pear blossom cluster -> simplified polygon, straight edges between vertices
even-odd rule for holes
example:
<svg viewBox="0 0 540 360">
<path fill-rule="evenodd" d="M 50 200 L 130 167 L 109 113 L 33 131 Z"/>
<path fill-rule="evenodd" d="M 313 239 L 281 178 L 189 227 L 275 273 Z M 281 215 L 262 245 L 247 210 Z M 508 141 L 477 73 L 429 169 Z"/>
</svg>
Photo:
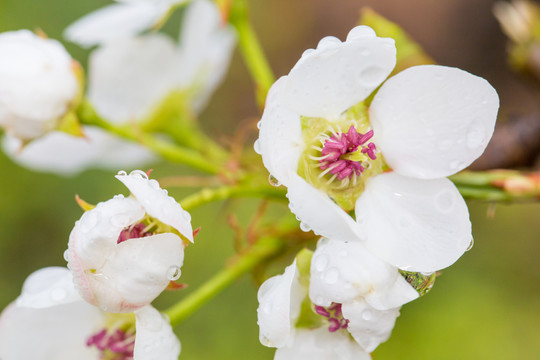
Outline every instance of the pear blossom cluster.
<svg viewBox="0 0 540 360">
<path fill-rule="evenodd" d="M 155 359 L 176 360 L 180 352 L 180 344 L 167 319 L 150 304 L 170 283 L 180 278 L 186 244 L 194 241 L 190 215 L 152 179 L 139 169 L 128 174 L 122 171 L 116 177 L 131 191 L 131 196 L 118 195 L 86 211 L 72 230 L 65 256 L 68 268 L 50 267 L 41 269 L 30 275 L 24 283 L 21 295 L 3 311 L 0 317 L 0 359 L 11 360 L 42 359 L 46 360 L 79 359 L 150 360 Z M 25 344 L 29 336 L 33 338 L 32 347 Z"/>
<path fill-rule="evenodd" d="M 345 42 L 333 37 L 322 38 L 316 49 L 307 50 L 289 73 L 276 81 L 269 92 L 255 147 L 271 175 L 286 187 L 290 210 L 296 215 L 304 231 L 311 230 L 321 238 L 309 261 L 309 269 L 300 269 L 297 263 L 302 255 L 280 275 L 268 279 L 259 289 L 258 319 L 261 344 L 277 348 L 275 359 L 370 359 L 369 353 L 389 338 L 401 306 L 417 298 L 432 287 L 436 272 L 453 264 L 470 246 L 472 238 L 468 209 L 457 189 L 446 177 L 464 169 L 482 154 L 493 132 L 499 104 L 498 95 L 487 81 L 459 69 L 436 65 L 414 66 L 390 77 L 396 63 L 395 40 L 377 37 L 371 27 L 359 26 L 350 31 Z"/>
<path fill-rule="evenodd" d="M 66 29 L 65 38 L 84 47 L 96 47 L 91 53 L 88 61 L 86 99 L 101 117 L 117 125 L 142 124 L 151 120 L 152 115 L 166 100 L 171 93 L 179 92 L 190 112 L 201 113 L 212 94 L 224 78 L 236 40 L 235 34 L 230 25 L 223 24 L 217 6 L 208 0 L 196 0 L 187 5 L 178 43 L 161 33 L 138 35 L 156 24 L 175 6 L 183 5 L 187 1 L 177 0 L 161 1 L 121 1 L 96 11 L 80 19 Z M 146 148 L 138 144 L 122 140 L 99 128 L 91 126 L 82 126 L 81 136 L 74 136 L 59 129 L 63 118 L 79 105 L 82 89 L 82 72 L 59 42 L 54 40 L 44 39 L 25 30 L 0 34 L 0 53 L 10 53 L 9 57 L 2 56 L 0 75 L 0 126 L 7 130 L 2 142 L 4 151 L 16 162 L 31 169 L 68 175 L 76 174 L 90 167 L 113 169 L 121 167 L 140 167 L 156 160 L 156 156 Z"/>
</svg>

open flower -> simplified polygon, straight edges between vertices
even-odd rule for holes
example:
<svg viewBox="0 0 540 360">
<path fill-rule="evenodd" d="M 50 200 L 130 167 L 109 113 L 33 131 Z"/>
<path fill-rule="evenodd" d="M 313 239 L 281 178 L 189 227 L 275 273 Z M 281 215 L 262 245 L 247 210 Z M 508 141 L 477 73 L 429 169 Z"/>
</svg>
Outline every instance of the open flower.
<svg viewBox="0 0 540 360">
<path fill-rule="evenodd" d="M 106 43 L 113 40 L 132 37 L 150 28 L 159 22 L 169 11 L 173 6 L 189 1 L 187 0 L 117 0 L 118 3 L 106 6 L 83 17 L 68 27 L 65 31 L 65 37 L 69 40 L 77 43 L 85 47 Z"/>
<path fill-rule="evenodd" d="M 306 298 L 305 283 L 301 281 L 296 262 L 286 268 L 284 274 L 272 277 L 262 284 L 258 293 L 258 322 L 260 329 L 260 340 L 263 345 L 278 348 L 274 359 L 303 359 L 312 356 L 316 359 L 326 359 L 332 354 L 337 359 L 351 359 L 364 356 L 369 359 L 368 353 L 372 351 L 382 342 L 388 339 L 399 312 L 399 308 L 376 309 L 365 301 L 361 295 L 341 303 L 335 302 L 319 305 Z M 368 263 L 364 269 L 365 274 L 364 279 L 360 279 L 355 285 L 365 289 L 364 295 L 370 293 L 367 289 L 376 287 L 379 292 L 382 287 L 377 285 L 373 279 L 379 277 Z M 319 286 L 312 283 L 317 275 L 312 272 L 321 258 L 319 253 L 318 261 L 315 255 L 309 285 L 311 298 L 311 286 Z M 405 295 L 414 289 L 402 289 Z M 346 292 L 346 284 L 337 284 L 343 287 Z M 322 342 L 320 346 L 312 346 L 320 341 Z M 402 299 L 407 296 L 398 295 Z M 392 295 L 397 295 L 395 290 Z M 323 304 L 322 300 L 316 300 Z"/>
<path fill-rule="evenodd" d="M 0 126 L 9 134 L 24 141 L 28 141 L 41 136 L 58 127 L 61 120 L 70 110 L 76 100 L 79 90 L 79 84 L 76 74 L 77 66 L 70 56 L 61 44 L 55 40 L 42 38 L 27 30 L 0 33 Z"/>
<path fill-rule="evenodd" d="M 180 344 L 167 320 L 153 307 L 147 306 L 131 314 L 107 314 L 82 300 L 73 286 L 71 271 L 60 267 L 47 267 L 39 270 L 30 275 L 25 281 L 21 295 L 3 311 L 0 317 L 0 358 L 4 360 L 96 360 L 100 359 L 129 360 L 176 360 L 180 352 Z"/>
<path fill-rule="evenodd" d="M 370 27 L 360 26 L 351 30 L 345 42 L 333 37 L 322 38 L 315 50 L 307 50 L 288 75 L 281 78 L 270 89 L 255 148 L 262 155 L 264 164 L 273 176 L 287 187 L 291 209 L 306 227 L 325 237 L 360 241 L 381 259 L 403 270 L 429 272 L 449 266 L 459 258 L 469 246 L 472 236 L 467 207 L 454 185 L 445 177 L 464 169 L 483 152 L 492 134 L 498 108 L 498 95 L 486 80 L 455 68 L 431 65 L 411 67 L 384 82 L 396 64 L 396 51 L 393 39 L 378 38 Z M 348 214 L 354 210 L 356 221 Z M 369 97 L 380 86 L 371 101 Z"/>
<path fill-rule="evenodd" d="M 98 204 L 95 208 L 84 213 L 71 232 L 66 255 L 69 267 L 73 274 L 75 286 L 84 300 L 108 312 L 132 312 L 149 304 L 166 288 L 170 281 L 179 278 L 184 255 L 184 239 L 193 241 L 193 236 L 189 213 L 183 210 L 181 206 L 161 188 L 156 180 L 149 180 L 143 171 L 135 171 L 128 175 L 121 171 L 116 177 L 131 191 L 133 197 L 116 196 L 112 199 Z"/>
</svg>

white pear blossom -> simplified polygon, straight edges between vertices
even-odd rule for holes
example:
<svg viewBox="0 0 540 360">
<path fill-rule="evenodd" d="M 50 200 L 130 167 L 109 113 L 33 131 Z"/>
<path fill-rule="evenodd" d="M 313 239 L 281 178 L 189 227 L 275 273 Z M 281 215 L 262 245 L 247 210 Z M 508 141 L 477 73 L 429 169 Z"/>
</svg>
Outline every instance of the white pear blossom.
<svg viewBox="0 0 540 360">
<path fill-rule="evenodd" d="M 89 47 L 106 43 L 118 39 L 129 38 L 146 30 L 157 24 L 170 10 L 173 6 L 182 4 L 190 0 L 117 0 L 118 3 L 109 5 L 95 11 L 83 17 L 72 24 L 65 30 L 65 37 L 69 40 L 85 47 Z"/>
<path fill-rule="evenodd" d="M 280 78 L 270 89 L 260 127 L 260 136 L 254 147 L 262 156 L 264 165 L 278 181 L 288 187 L 289 206 L 306 227 L 327 238 L 360 241 L 381 259 L 403 270 L 430 272 L 449 266 L 457 260 L 469 246 L 472 236 L 467 207 L 455 186 L 446 177 L 464 169 L 483 152 L 492 134 L 499 103 L 497 93 L 486 80 L 455 68 L 430 65 L 409 68 L 385 81 L 396 64 L 396 48 L 392 39 L 377 37 L 370 27 L 360 26 L 351 30 L 345 42 L 333 37 L 322 38 L 316 49 L 307 50 L 288 75 Z M 368 98 L 380 86 L 371 103 Z M 356 221 L 348 214 L 354 210 Z"/>
<path fill-rule="evenodd" d="M 114 123 L 125 124 L 144 119 L 173 91 L 180 91 L 186 96 L 187 106 L 198 112 L 202 111 L 212 93 L 221 82 L 226 72 L 235 45 L 235 34 L 230 26 L 223 26 L 216 6 L 209 1 L 199 0 L 187 7 L 179 44 L 175 44 L 169 37 L 159 34 L 118 39 L 94 51 L 89 60 L 87 97 L 102 117 Z M 34 170 L 70 175 L 76 174 L 90 167 L 112 169 L 120 167 L 141 167 L 156 160 L 156 156 L 141 145 L 117 139 L 99 128 L 83 126 L 85 138 L 71 137 L 59 132 L 54 132 L 23 148 L 17 140 L 4 138 L 4 151 L 16 162 Z"/>
<path fill-rule="evenodd" d="M 181 237 L 193 242 L 193 235 L 189 213 L 183 210 L 181 206 L 161 188 L 156 180 L 149 180 L 143 171 L 135 171 L 128 175 L 121 171 L 116 177 L 129 189 L 134 197 L 126 197 L 119 195 L 105 202 L 99 203 L 95 208 L 84 213 L 71 232 L 66 255 L 68 266 L 73 274 L 75 286 L 84 300 L 108 312 L 132 312 L 149 304 L 165 289 L 171 280 L 179 278 L 184 256 L 184 243 Z"/>
<path fill-rule="evenodd" d="M 29 276 L 24 283 L 21 295 L 3 311 L 0 317 L 0 358 L 4 360 L 97 360 L 113 354 L 115 359 L 129 360 L 176 360 L 180 352 L 180 343 L 167 320 L 153 307 L 147 306 L 135 312 L 134 317 L 126 315 L 107 314 L 83 300 L 74 287 L 71 273 L 68 269 L 59 267 L 50 267 L 40 269 Z"/>
<path fill-rule="evenodd" d="M 62 117 L 68 113 L 79 92 L 79 84 L 76 74 L 76 65 L 62 45 L 56 40 L 42 38 L 27 30 L 0 33 L 0 125 L 8 134 L 26 141 L 39 137 L 56 128 Z"/>
<path fill-rule="evenodd" d="M 260 340 L 263 345 L 278 348 L 274 359 L 307 359 L 309 355 L 317 359 L 327 359 L 333 354 L 336 359 L 345 359 L 370 358 L 368 353 L 372 351 L 382 342 L 386 341 L 390 335 L 396 319 L 399 315 L 399 307 L 382 310 L 372 307 L 360 296 L 342 303 L 332 302 L 327 306 L 323 306 L 310 302 L 312 316 L 318 317 L 316 322 L 312 320 L 310 326 L 297 328 L 297 322 L 301 316 L 302 303 L 307 300 L 305 287 L 300 280 L 299 271 L 295 262 L 286 268 L 284 274 L 273 277 L 264 282 L 259 290 L 258 297 L 259 302 L 258 315 L 258 322 L 260 330 Z M 371 272 L 371 277 L 376 277 L 371 268 L 367 265 L 364 271 Z M 372 285 L 367 281 L 359 284 L 360 287 L 368 287 Z M 310 288 L 315 275 L 311 273 Z M 356 343 L 350 338 L 348 334 L 352 335 Z M 409 288 L 403 291 L 408 292 Z"/>
</svg>

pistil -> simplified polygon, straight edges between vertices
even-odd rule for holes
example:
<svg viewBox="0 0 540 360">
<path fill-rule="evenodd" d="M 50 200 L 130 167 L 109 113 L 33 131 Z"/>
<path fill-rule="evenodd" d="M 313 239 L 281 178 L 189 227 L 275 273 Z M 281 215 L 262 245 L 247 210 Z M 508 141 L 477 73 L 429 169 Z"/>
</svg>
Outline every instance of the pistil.
<svg viewBox="0 0 540 360">
<path fill-rule="evenodd" d="M 102 330 L 88 338 L 86 344 L 89 347 L 95 346 L 101 353 L 100 358 L 110 360 L 133 360 L 133 356 L 135 337 L 133 333 L 123 331 L 119 329 L 113 330 L 102 329 Z"/>
<path fill-rule="evenodd" d="M 326 308 L 321 306 L 315 305 L 315 312 L 320 315 L 328 319 L 329 325 L 328 330 L 331 332 L 335 332 L 340 329 L 344 329 L 348 327 L 349 320 L 345 319 L 343 316 L 341 308 L 341 304 L 336 303 L 332 303 L 330 307 Z"/>
</svg>

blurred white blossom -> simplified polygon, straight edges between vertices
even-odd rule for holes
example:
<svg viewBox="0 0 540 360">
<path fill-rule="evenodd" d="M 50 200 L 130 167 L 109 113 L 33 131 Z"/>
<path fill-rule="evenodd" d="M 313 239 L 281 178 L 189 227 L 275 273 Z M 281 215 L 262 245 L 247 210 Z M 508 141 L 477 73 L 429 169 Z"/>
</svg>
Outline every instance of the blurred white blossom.
<svg viewBox="0 0 540 360">
<path fill-rule="evenodd" d="M 287 187 L 291 210 L 303 222 L 303 227 L 328 238 L 360 241 L 383 260 L 403 270 L 429 272 L 449 266 L 459 258 L 469 246 L 472 236 L 467 207 L 457 189 L 446 177 L 464 169 L 483 152 L 492 134 L 499 103 L 497 94 L 487 81 L 456 68 L 429 65 L 412 67 L 383 82 L 396 64 L 395 40 L 377 37 L 370 27 L 360 26 L 351 30 L 345 42 L 333 37 L 326 37 L 319 42 L 317 49 L 308 49 L 288 75 L 281 78 L 270 89 L 260 127 L 260 134 L 255 146 L 272 176 Z M 380 86 L 371 103 L 367 99 Z M 348 214 L 354 210 L 356 221 Z"/>
<path fill-rule="evenodd" d="M 0 125 L 7 133 L 24 141 L 28 141 L 41 136 L 54 129 L 58 126 L 61 120 L 69 111 L 76 99 L 79 92 L 79 83 L 76 72 L 78 66 L 59 42 L 55 40 L 42 38 L 27 30 L 0 33 Z"/>
<path fill-rule="evenodd" d="M 47 267 L 32 273 L 25 281 L 21 295 L 3 311 L 0 317 L 0 357 L 4 360 L 96 360 L 111 357 L 123 359 L 144 360 L 160 359 L 167 360 L 176 360 L 180 352 L 180 343 L 167 320 L 154 307 L 146 306 L 136 311 L 133 317 L 127 315 L 107 314 L 82 300 L 74 287 L 71 273 L 68 269 L 59 267 Z"/>
<path fill-rule="evenodd" d="M 132 312 L 149 304 L 166 288 L 170 281 L 180 277 L 184 254 L 184 242 L 181 237 L 193 242 L 193 235 L 189 213 L 183 210 L 181 206 L 160 187 L 156 180 L 151 180 L 141 171 L 135 171 L 128 175 L 123 172 L 116 176 L 132 193 L 133 197 L 116 196 L 108 201 L 100 203 L 94 208 L 84 213 L 71 232 L 66 256 L 68 263 L 68 268 L 72 271 L 75 285 L 84 300 L 108 312 Z"/>
</svg>

